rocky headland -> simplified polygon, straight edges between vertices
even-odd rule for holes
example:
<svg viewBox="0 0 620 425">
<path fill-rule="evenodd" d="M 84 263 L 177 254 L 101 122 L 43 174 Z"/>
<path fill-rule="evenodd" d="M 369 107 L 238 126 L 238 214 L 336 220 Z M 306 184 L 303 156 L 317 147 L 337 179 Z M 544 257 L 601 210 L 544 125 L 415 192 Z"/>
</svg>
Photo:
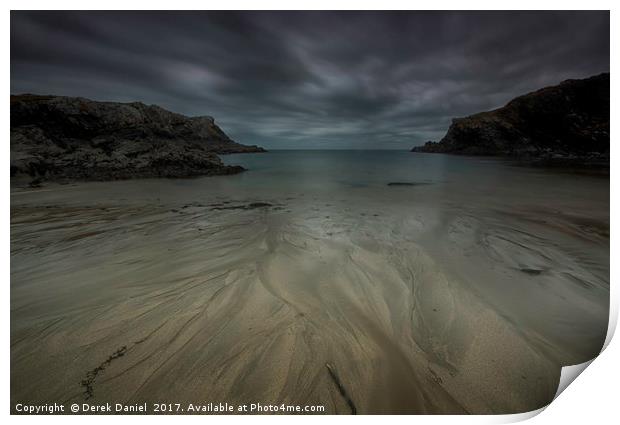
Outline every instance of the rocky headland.
<svg viewBox="0 0 620 425">
<path fill-rule="evenodd" d="M 424 145 L 412 148 L 413 152 L 448 153 L 453 154 L 502 156 L 515 158 L 542 165 L 560 165 L 609 166 L 610 136 L 610 73 L 605 73 L 581 80 L 566 80 L 558 85 L 549 87 L 515 98 L 502 108 L 465 117 L 454 119 L 446 135 L 438 142 L 428 142 Z"/>
<path fill-rule="evenodd" d="M 186 177 L 204 175 L 234 174 L 243 171 L 243 167 L 224 165 L 217 154 L 256 152 L 264 152 L 260 147 L 243 145 L 233 141 L 218 127 L 211 116 L 189 117 L 168 111 L 156 105 L 146 105 L 139 102 L 127 103 L 99 102 L 77 97 L 26 95 L 11 96 L 11 122 L 10 135 L 11 177 L 29 179 L 36 181 L 110 180 L 155 177 Z"/>
</svg>

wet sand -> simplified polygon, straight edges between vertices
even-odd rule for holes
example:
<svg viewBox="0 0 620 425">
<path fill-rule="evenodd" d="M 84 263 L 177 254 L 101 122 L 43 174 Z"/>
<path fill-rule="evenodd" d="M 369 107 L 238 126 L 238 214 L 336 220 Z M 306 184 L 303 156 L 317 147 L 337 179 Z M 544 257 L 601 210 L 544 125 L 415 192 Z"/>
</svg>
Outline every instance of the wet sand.
<svg viewBox="0 0 620 425">
<path fill-rule="evenodd" d="M 561 366 L 586 361 L 598 353 L 606 335 L 609 295 L 609 220 L 608 211 L 538 204 L 494 202 L 490 198 L 464 203 L 454 191 L 449 197 L 434 185 L 377 189 L 372 198 L 363 190 L 341 198 L 313 193 L 233 193 L 229 191 L 179 190 L 177 184 L 162 180 L 47 186 L 41 189 L 13 189 L 11 199 L 11 402 L 115 403 L 168 402 L 325 405 L 326 413 L 509 413 L 533 410 L 550 402 L 556 390 Z"/>
</svg>

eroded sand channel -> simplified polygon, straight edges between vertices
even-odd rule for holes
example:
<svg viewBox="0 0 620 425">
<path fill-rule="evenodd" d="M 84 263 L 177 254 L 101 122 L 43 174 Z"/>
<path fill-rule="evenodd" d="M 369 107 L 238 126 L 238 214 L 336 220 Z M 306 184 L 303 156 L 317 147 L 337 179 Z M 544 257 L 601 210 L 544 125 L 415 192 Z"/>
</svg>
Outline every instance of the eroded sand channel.
<svg viewBox="0 0 620 425">
<path fill-rule="evenodd" d="M 448 200 L 432 204 L 348 199 L 290 194 L 277 197 L 217 195 L 161 197 L 148 189 L 165 183 L 116 182 L 78 185 L 74 187 L 53 186 L 45 191 L 13 191 L 11 212 L 11 402 L 209 402 L 322 405 L 331 413 L 372 413 L 509 413 L 535 409 L 548 402 L 556 390 L 560 365 L 584 361 L 596 354 L 604 339 L 608 314 L 609 256 L 608 218 L 572 211 L 461 204 Z M 148 185 L 141 199 L 119 193 L 124 186 Z M 434 187 L 415 188 L 429 195 Z"/>
</svg>

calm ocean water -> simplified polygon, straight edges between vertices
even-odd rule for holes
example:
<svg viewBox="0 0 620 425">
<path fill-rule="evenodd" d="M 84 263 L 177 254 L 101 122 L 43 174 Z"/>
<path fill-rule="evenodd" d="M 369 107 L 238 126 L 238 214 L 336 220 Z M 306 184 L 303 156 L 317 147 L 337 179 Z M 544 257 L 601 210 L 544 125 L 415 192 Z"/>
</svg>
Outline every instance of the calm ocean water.
<svg viewBox="0 0 620 425">
<path fill-rule="evenodd" d="M 31 193 L 38 201 L 56 202 L 59 196 L 67 197 L 64 202 L 86 204 L 103 200 L 123 202 L 199 202 L 214 198 L 246 199 L 276 201 L 291 198 L 298 200 L 352 201 L 362 209 L 367 204 L 399 207 L 428 204 L 439 209 L 444 203 L 487 208 L 525 208 L 550 209 L 587 216 L 609 222 L 609 177 L 570 173 L 533 167 L 518 166 L 508 161 L 494 158 L 415 153 L 391 150 L 275 150 L 266 153 L 221 155 L 224 163 L 243 165 L 248 171 L 235 175 L 178 179 L 155 179 L 103 182 L 64 186 L 59 190 L 44 190 Z M 408 183 L 412 185 L 392 186 L 388 183 Z"/>
<path fill-rule="evenodd" d="M 360 187 L 376 185 L 384 185 L 389 182 L 438 183 L 450 177 L 472 172 L 472 164 L 486 164 L 474 173 L 495 173 L 499 167 L 497 161 L 468 159 L 444 155 L 416 154 L 405 151 L 383 150 L 278 150 L 260 154 L 240 154 L 221 156 L 227 164 L 241 164 L 249 170 L 236 178 L 247 184 L 263 184 L 267 182 L 272 184 L 297 187 L 300 185 L 333 189 L 339 186 L 349 186 Z"/>
<path fill-rule="evenodd" d="M 605 177 L 573 174 L 539 168 L 518 166 L 508 161 L 493 158 L 414 153 L 406 151 L 384 150 L 367 151 L 341 150 L 277 150 L 266 153 L 225 155 L 221 158 L 228 164 L 240 164 L 249 170 L 236 176 L 217 177 L 210 185 L 221 186 L 221 190 L 246 190 L 270 193 L 289 193 L 306 192 L 344 196 L 356 196 L 395 199 L 411 198 L 414 194 L 457 201 L 503 202 L 548 207 L 552 205 L 583 207 L 605 214 L 609 209 L 609 179 Z M 387 186 L 390 182 L 415 183 L 414 187 L 400 186 Z"/>
</svg>

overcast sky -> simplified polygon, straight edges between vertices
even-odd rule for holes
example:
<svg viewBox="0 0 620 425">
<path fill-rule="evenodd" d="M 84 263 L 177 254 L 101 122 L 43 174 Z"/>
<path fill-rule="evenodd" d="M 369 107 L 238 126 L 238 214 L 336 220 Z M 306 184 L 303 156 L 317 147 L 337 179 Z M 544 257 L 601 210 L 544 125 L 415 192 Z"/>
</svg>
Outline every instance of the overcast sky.
<svg viewBox="0 0 620 425">
<path fill-rule="evenodd" d="M 113 101 L 141 101 L 188 115 L 212 115 L 225 132 L 238 142 L 273 148 L 365 148 L 406 149 L 429 140 L 440 140 L 453 118 L 499 107 L 515 96 L 570 78 L 580 78 L 609 71 L 609 12 L 11 12 L 11 93 L 55 94 Z"/>
</svg>

